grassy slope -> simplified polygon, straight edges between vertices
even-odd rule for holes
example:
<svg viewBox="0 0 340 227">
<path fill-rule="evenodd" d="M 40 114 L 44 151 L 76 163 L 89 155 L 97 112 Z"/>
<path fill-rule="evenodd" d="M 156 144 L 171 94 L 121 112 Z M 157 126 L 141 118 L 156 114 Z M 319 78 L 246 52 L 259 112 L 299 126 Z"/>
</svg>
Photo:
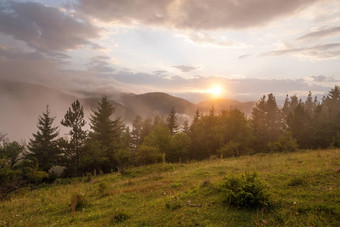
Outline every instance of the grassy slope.
<svg viewBox="0 0 340 227">
<path fill-rule="evenodd" d="M 127 214 L 130 218 L 117 224 L 124 226 L 189 226 L 193 225 L 206 226 L 322 226 L 340 226 L 340 150 L 328 150 L 326 151 L 307 151 L 303 152 L 266 155 L 262 154 L 222 160 L 210 160 L 187 164 L 160 164 L 132 169 L 128 171 L 123 175 L 116 173 L 109 175 L 93 177 L 87 184 L 84 179 L 73 179 L 69 184 L 57 184 L 44 187 L 31 191 L 23 191 L 15 195 L 10 199 L 0 203 L 0 225 L 19 226 L 107 226 L 113 224 L 113 216 L 122 213 Z M 268 211 L 262 210 L 244 210 L 224 206 L 221 201 L 223 195 L 216 189 L 220 180 L 230 173 L 238 174 L 253 170 L 257 171 L 261 179 L 267 184 L 276 208 Z M 70 210 L 70 197 L 75 192 L 84 193 L 88 203 L 83 210 L 76 212 L 73 219 Z M 202 204 L 201 208 L 187 205 L 189 199 L 191 204 Z M 102 182 L 105 186 L 102 193 L 99 188 Z"/>
</svg>

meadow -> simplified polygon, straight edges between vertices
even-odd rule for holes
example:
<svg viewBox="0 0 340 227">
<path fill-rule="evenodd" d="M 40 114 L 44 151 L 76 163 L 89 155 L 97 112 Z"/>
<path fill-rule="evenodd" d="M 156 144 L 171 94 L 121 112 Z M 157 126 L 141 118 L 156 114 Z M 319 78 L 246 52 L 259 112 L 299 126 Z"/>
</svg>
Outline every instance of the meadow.
<svg viewBox="0 0 340 227">
<path fill-rule="evenodd" d="M 171 164 L 164 163 L 128 169 L 121 173 L 117 173 L 66 179 L 58 179 L 54 184 L 42 184 L 33 189 L 25 188 L 12 194 L 6 199 L 0 202 L 0 226 L 161 226 L 340 226 L 340 149 L 331 149 L 329 150 L 309 150 L 290 153 L 259 154 L 234 158 L 222 159 L 217 158 L 198 162 Z M 243 174 L 255 171 L 270 194 L 271 206 L 260 209 L 249 209 L 233 207 L 223 203 L 224 193 L 219 189 L 221 183 L 226 176 Z M 77 195 L 78 204 L 72 204 L 75 195 Z"/>
</svg>

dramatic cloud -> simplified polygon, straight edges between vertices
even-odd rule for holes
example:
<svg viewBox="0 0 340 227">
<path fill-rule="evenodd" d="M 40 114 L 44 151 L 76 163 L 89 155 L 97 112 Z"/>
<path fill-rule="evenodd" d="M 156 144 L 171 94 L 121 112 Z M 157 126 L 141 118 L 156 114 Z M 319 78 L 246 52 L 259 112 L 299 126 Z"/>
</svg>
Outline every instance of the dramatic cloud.
<svg viewBox="0 0 340 227">
<path fill-rule="evenodd" d="M 199 67 L 192 66 L 188 65 L 176 65 L 178 66 L 173 66 L 171 67 L 176 68 L 182 72 L 185 72 L 183 73 L 193 71 L 199 69 Z"/>
<path fill-rule="evenodd" d="M 315 39 L 319 39 L 332 36 L 336 36 L 340 35 L 340 27 L 333 27 L 331 28 L 321 29 L 321 30 L 309 33 L 298 38 L 298 40 L 304 40 Z"/>
<path fill-rule="evenodd" d="M 107 0 L 80 0 L 80 9 L 87 14 L 105 21 L 124 23 L 132 23 L 136 22 L 145 24 L 164 25 L 172 26 L 178 28 L 203 29 L 211 29 L 230 28 L 237 29 L 260 25 L 267 24 L 273 19 L 290 14 L 307 7 L 318 0 L 259 0 L 255 1 L 215 0 L 205 1 L 207 0 L 147 0 L 143 1 L 135 0 L 119 0 L 115 1 Z"/>
<path fill-rule="evenodd" d="M 84 19 L 76 18 L 59 9 L 45 6 L 39 3 L 6 1 L 0 5 L 0 32 L 10 35 L 16 39 L 25 41 L 31 47 L 44 52 L 58 51 L 62 51 L 79 47 L 81 45 L 91 44 L 89 39 L 97 37 L 99 30 Z"/>
<path fill-rule="evenodd" d="M 261 56 L 274 56 L 287 55 L 292 54 L 314 59 L 323 59 L 332 58 L 340 56 L 340 43 L 328 43 L 330 44 L 318 45 L 310 47 L 296 48 L 291 48 L 263 53 Z"/>
</svg>

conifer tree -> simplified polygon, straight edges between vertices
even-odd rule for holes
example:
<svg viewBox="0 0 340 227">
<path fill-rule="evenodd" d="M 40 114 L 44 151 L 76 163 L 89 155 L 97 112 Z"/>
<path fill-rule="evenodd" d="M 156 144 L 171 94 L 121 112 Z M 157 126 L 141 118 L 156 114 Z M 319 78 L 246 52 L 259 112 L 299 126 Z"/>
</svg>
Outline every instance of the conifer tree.
<svg viewBox="0 0 340 227">
<path fill-rule="evenodd" d="M 193 119 L 193 123 L 197 122 L 200 118 L 201 116 L 201 115 L 198 109 L 197 109 L 195 113 L 195 115 Z"/>
<path fill-rule="evenodd" d="M 118 146 L 120 143 L 120 137 L 124 126 L 120 119 L 121 118 L 113 119 L 113 115 L 115 112 L 115 107 L 108 101 L 107 97 L 103 97 L 99 103 L 98 102 L 97 110 L 93 111 L 93 113 L 90 118 L 90 126 L 93 131 L 91 133 L 91 137 L 97 140 L 103 145 L 107 147 L 114 146 Z"/>
<path fill-rule="evenodd" d="M 185 135 L 190 135 L 190 129 L 189 125 L 188 120 L 185 120 L 183 124 L 183 133 L 187 134 Z"/>
<path fill-rule="evenodd" d="M 97 108 L 93 113 L 90 118 L 90 126 L 92 130 L 89 134 L 90 138 L 87 144 L 87 154 L 82 165 L 85 167 L 86 171 L 89 171 L 89 169 L 94 169 L 98 171 L 110 172 L 113 170 L 117 170 L 118 164 L 117 157 L 116 155 L 119 148 L 121 148 L 123 136 L 124 125 L 120 118 L 113 119 L 113 115 L 115 111 L 115 107 L 109 101 L 107 97 L 103 97 L 99 102 Z M 92 159 L 94 158 L 98 159 L 95 161 Z M 90 168 L 86 169 L 86 165 Z M 92 157 L 95 155 L 96 157 Z"/>
<path fill-rule="evenodd" d="M 86 122 L 84 119 L 83 105 L 82 107 L 77 99 L 76 101 L 72 103 L 71 108 L 69 108 L 61 122 L 62 125 L 66 127 L 70 127 L 71 129 L 68 134 L 70 135 L 70 140 L 67 145 L 67 146 L 64 150 L 63 154 L 61 157 L 61 163 L 67 167 L 67 171 L 73 176 L 79 175 L 78 170 L 79 165 L 80 157 L 84 150 L 85 140 L 87 136 L 87 132 L 81 128 L 85 127 Z"/>
<path fill-rule="evenodd" d="M 177 132 L 179 128 L 179 123 L 178 125 L 177 118 L 175 108 L 173 107 L 167 118 L 167 126 L 171 135 L 173 135 Z"/>
<path fill-rule="evenodd" d="M 43 115 L 38 117 L 38 131 L 33 134 L 33 138 L 29 142 L 28 147 L 31 152 L 27 157 L 33 161 L 38 161 L 39 165 L 39 169 L 44 170 L 42 171 L 47 171 L 55 164 L 59 151 L 56 138 L 57 138 L 59 134 L 58 127 L 53 127 L 53 122 L 56 118 L 50 116 L 49 106 L 47 104 L 46 110 Z"/>
<path fill-rule="evenodd" d="M 138 146 L 141 145 L 143 140 L 142 133 L 143 126 L 142 117 L 138 115 L 135 119 L 132 124 L 131 141 L 131 148 L 133 151 L 137 150 Z"/>
</svg>

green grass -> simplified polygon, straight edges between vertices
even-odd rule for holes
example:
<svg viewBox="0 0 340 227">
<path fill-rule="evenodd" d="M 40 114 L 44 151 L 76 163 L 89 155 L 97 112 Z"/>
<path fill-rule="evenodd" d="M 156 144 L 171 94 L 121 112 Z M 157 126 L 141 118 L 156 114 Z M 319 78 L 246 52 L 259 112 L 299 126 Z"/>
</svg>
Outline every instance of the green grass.
<svg viewBox="0 0 340 227">
<path fill-rule="evenodd" d="M 263 154 L 226 159 L 209 160 L 184 164 L 159 164 L 131 169 L 122 174 L 116 173 L 108 175 L 92 177 L 88 183 L 87 177 L 68 180 L 60 180 L 57 184 L 39 186 L 36 190 L 24 189 L 12 195 L 7 200 L 0 202 L 0 226 L 110 226 L 114 225 L 123 226 L 340 226 L 340 150 L 322 150 L 291 153 Z M 274 206 L 266 209 L 239 209 L 227 206 L 222 203 L 224 196 L 219 189 L 220 182 L 229 174 L 239 174 L 256 171 L 262 181 L 266 184 Z M 85 199 L 83 207 L 72 215 L 71 208 L 71 196 L 76 193 L 83 194 Z"/>
</svg>

